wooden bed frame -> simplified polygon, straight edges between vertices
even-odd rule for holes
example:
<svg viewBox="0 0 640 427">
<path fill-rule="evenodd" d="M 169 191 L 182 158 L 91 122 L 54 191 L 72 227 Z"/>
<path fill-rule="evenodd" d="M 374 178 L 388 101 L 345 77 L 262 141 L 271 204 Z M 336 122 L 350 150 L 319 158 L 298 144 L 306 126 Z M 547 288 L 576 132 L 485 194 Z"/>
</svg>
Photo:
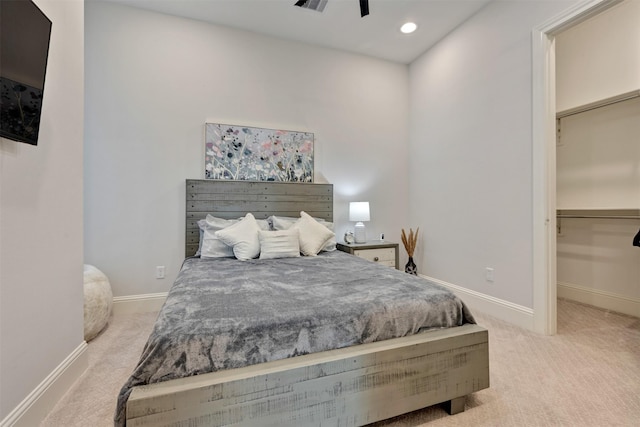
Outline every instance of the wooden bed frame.
<svg viewBox="0 0 640 427">
<path fill-rule="evenodd" d="M 134 388 L 127 402 L 127 426 L 221 426 L 226 425 L 259 426 L 360 426 L 440 403 L 452 414 L 463 411 L 467 394 L 489 387 L 488 331 L 478 325 L 466 324 L 459 327 L 431 331 L 411 336 L 356 346 L 174 380 Z M 186 239 L 185 254 L 190 257 L 197 250 L 199 238 L 197 220 L 205 217 L 207 213 L 226 218 L 237 218 L 251 211 L 258 219 L 271 215 L 298 216 L 301 209 L 313 216 L 333 220 L 333 190 L 331 184 L 317 184 L 200 180 L 187 180 Z"/>
</svg>

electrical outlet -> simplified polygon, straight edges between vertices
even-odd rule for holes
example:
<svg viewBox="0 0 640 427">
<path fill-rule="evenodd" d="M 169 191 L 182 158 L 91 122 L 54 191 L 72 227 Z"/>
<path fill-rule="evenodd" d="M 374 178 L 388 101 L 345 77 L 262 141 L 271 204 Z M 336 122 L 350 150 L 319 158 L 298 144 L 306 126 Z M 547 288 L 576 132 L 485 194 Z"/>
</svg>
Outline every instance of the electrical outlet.
<svg viewBox="0 0 640 427">
<path fill-rule="evenodd" d="M 165 277 L 165 266 L 157 266 L 156 269 L 156 279 L 164 279 Z"/>
<path fill-rule="evenodd" d="M 485 277 L 486 281 L 490 282 L 494 282 L 494 269 L 490 267 L 486 267 L 485 273 Z"/>
</svg>

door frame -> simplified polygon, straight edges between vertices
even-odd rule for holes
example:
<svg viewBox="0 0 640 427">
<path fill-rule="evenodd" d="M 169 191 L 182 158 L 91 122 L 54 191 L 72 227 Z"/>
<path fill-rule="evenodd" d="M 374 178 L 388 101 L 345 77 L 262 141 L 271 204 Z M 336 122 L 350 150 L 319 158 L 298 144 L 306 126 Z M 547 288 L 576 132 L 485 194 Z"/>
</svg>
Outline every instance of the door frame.
<svg viewBox="0 0 640 427">
<path fill-rule="evenodd" d="M 532 153 L 533 210 L 532 214 L 533 294 L 533 330 L 544 335 L 553 335 L 557 333 L 557 286 L 556 247 L 556 133 L 555 129 L 556 101 L 555 74 L 555 36 L 565 30 L 608 9 L 624 0 L 588 0 L 579 3 L 557 16 L 538 26 L 532 30 Z"/>
</svg>

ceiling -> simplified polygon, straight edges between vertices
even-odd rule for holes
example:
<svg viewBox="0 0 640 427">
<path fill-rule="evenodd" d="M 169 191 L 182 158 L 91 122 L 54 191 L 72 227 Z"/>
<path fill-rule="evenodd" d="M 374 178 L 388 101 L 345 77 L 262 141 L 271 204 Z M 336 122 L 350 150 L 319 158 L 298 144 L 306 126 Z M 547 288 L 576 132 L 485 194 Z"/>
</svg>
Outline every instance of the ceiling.
<svg viewBox="0 0 640 427">
<path fill-rule="evenodd" d="M 370 15 L 361 19 L 359 0 L 328 0 L 323 12 L 293 6 L 296 0 L 104 0 L 130 6 L 210 22 L 216 24 L 289 40 L 294 40 L 310 44 L 339 49 L 406 64 L 411 62 L 485 5 L 492 0 L 369 0 Z M 407 35 L 400 32 L 399 27 L 407 21 L 414 21 L 419 27 L 414 33 Z"/>
</svg>

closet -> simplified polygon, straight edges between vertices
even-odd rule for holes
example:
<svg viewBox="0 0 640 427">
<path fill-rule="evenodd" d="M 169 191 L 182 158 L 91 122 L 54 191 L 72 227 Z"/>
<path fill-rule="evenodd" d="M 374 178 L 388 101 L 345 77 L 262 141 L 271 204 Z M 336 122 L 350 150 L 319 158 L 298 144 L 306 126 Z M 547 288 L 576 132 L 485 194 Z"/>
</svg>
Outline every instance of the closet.
<svg viewBox="0 0 640 427">
<path fill-rule="evenodd" d="M 640 317 L 640 247 L 632 245 L 640 228 L 640 1 L 626 0 L 556 36 L 556 101 L 557 145 L 556 150 L 557 268 L 558 296 L 623 313 Z"/>
<path fill-rule="evenodd" d="M 640 317 L 640 247 L 633 246 L 633 241 L 640 228 L 640 91 L 634 91 L 623 97 L 612 98 L 583 107 L 558 113 L 556 164 L 557 168 L 557 264 L 558 296 Z"/>
</svg>

